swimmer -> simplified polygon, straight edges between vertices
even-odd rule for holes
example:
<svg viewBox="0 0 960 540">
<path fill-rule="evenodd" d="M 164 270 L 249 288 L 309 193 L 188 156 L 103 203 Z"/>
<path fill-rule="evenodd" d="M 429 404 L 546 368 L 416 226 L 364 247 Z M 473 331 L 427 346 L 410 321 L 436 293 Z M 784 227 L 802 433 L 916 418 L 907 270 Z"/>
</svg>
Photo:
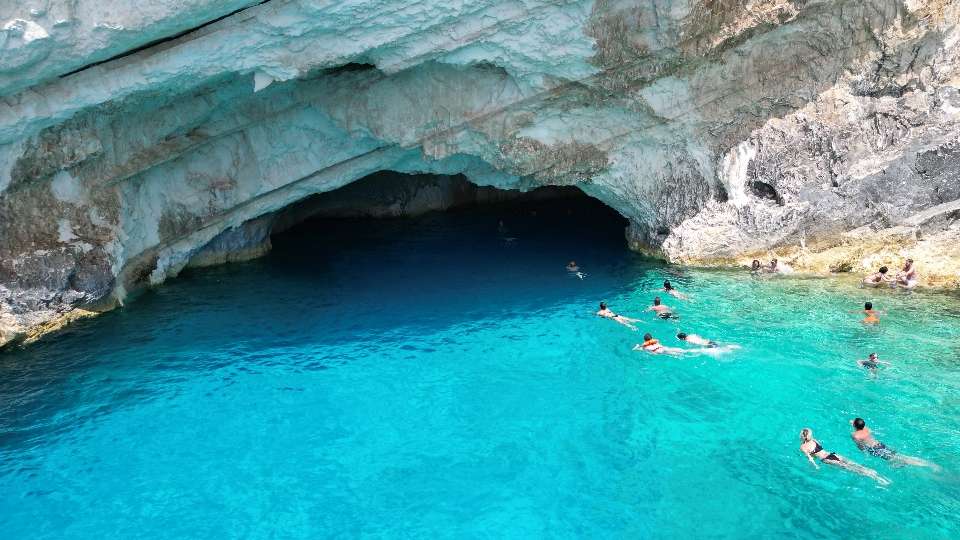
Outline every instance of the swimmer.
<svg viewBox="0 0 960 540">
<path fill-rule="evenodd" d="M 859 366 L 869 370 L 873 375 L 877 375 L 877 370 L 880 365 L 892 365 L 888 362 L 879 360 L 877 353 L 874 352 L 869 354 L 868 359 L 864 360 L 858 360 L 857 363 Z"/>
<path fill-rule="evenodd" d="M 918 279 L 916 268 L 915 269 L 913 259 L 907 259 L 902 270 L 896 274 L 893 286 L 899 286 L 910 289 L 916 286 Z"/>
<path fill-rule="evenodd" d="M 676 336 L 679 340 L 684 341 L 693 345 L 697 345 L 709 348 L 715 348 L 720 345 L 715 341 L 707 339 L 695 334 L 688 334 L 681 332 Z"/>
<path fill-rule="evenodd" d="M 499 233 L 504 234 L 507 232 L 507 229 L 503 221 L 504 220 L 499 220 L 498 224 L 498 228 L 497 228 Z"/>
<path fill-rule="evenodd" d="M 864 277 L 861 284 L 866 287 L 878 287 L 885 283 L 889 283 L 893 280 L 886 275 L 888 271 L 888 267 L 882 265 L 877 272 Z"/>
<path fill-rule="evenodd" d="M 566 265 L 566 270 L 570 272 L 579 272 L 580 269 L 576 262 L 577 261 L 572 260 Z"/>
<path fill-rule="evenodd" d="M 663 281 L 663 288 L 662 290 L 666 292 L 675 298 L 683 300 L 687 300 L 689 298 L 685 294 L 681 293 L 672 287 L 672 283 L 668 280 Z"/>
<path fill-rule="evenodd" d="M 651 311 L 655 312 L 658 317 L 665 319 L 676 318 L 671 309 L 667 305 L 662 305 L 660 297 L 655 297 L 653 301 L 653 305 L 647 308 L 645 311 Z"/>
<path fill-rule="evenodd" d="M 928 467 L 936 470 L 940 470 L 940 466 L 920 458 L 903 455 L 888 447 L 873 437 L 871 430 L 867 427 L 863 419 L 858 417 L 850 421 L 854 430 L 850 435 L 859 449 L 873 456 L 878 457 L 889 461 L 893 464 L 901 466 L 909 466 Z"/>
<path fill-rule="evenodd" d="M 878 310 L 874 310 L 872 302 L 865 302 L 863 311 L 861 312 L 865 314 L 865 317 L 862 322 L 865 324 L 876 324 L 880 322 L 878 315 L 885 313 Z"/>
<path fill-rule="evenodd" d="M 596 315 L 602 317 L 611 319 L 635 331 L 638 329 L 631 323 L 638 322 L 639 320 L 618 315 L 608 308 L 605 302 L 601 302 L 599 311 L 596 312 Z"/>
<path fill-rule="evenodd" d="M 814 458 L 819 459 L 822 463 L 842 468 L 855 473 L 872 478 L 881 485 L 888 485 L 890 482 L 874 470 L 850 461 L 835 453 L 826 451 L 817 440 L 813 438 L 811 429 L 807 428 L 803 428 L 800 433 L 801 443 L 799 449 L 806 456 L 809 461 L 815 468 L 819 469 L 819 466 Z"/>
<path fill-rule="evenodd" d="M 751 273 L 755 274 L 759 274 L 763 272 L 762 263 L 758 260 L 754 259 L 752 262 L 751 267 Z"/>
<path fill-rule="evenodd" d="M 644 340 L 643 344 L 636 344 L 633 349 L 636 351 L 644 351 L 653 354 L 671 354 L 676 355 L 688 352 L 681 348 L 663 346 L 657 339 L 653 338 L 651 334 L 647 333 L 644 336 Z"/>
</svg>

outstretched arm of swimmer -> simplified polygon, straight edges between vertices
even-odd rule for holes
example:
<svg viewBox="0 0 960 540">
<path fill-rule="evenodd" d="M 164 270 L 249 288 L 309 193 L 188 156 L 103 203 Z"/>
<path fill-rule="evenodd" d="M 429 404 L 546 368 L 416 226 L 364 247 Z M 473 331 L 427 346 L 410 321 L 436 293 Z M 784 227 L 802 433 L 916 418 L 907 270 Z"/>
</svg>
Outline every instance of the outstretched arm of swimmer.
<svg viewBox="0 0 960 540">
<path fill-rule="evenodd" d="M 819 466 L 814 457 L 809 453 L 801 448 L 801 452 L 805 455 L 808 460 L 815 468 L 815 469 L 819 470 Z"/>
</svg>

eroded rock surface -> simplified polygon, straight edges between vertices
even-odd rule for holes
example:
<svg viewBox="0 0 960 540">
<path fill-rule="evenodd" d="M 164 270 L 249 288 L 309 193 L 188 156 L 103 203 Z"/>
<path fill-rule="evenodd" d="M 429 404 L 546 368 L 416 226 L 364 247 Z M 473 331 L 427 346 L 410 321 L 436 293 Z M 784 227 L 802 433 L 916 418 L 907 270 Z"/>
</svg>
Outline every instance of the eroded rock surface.
<svg viewBox="0 0 960 540">
<path fill-rule="evenodd" d="M 17 340 L 78 310 L 109 308 L 143 286 L 160 283 L 189 264 L 208 264 L 256 255 L 269 248 L 270 217 L 291 204 L 382 170 L 464 176 L 477 185 L 526 190 L 545 185 L 576 185 L 630 219 L 630 245 L 678 262 L 729 263 L 775 251 L 819 271 L 845 260 L 853 270 L 904 253 L 948 253 L 960 238 L 956 211 L 935 211 L 960 199 L 960 0 L 713 0 L 480 1 L 158 0 L 133 6 L 126 0 L 13 0 L 0 7 L 0 343 Z M 958 277 L 955 257 L 937 263 L 938 278 Z"/>
</svg>

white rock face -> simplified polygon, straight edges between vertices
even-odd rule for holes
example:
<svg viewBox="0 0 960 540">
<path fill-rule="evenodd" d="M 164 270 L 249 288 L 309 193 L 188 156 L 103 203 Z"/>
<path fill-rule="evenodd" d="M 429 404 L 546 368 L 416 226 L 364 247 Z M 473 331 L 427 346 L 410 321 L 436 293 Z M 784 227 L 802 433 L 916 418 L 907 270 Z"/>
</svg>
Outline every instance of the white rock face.
<svg viewBox="0 0 960 540">
<path fill-rule="evenodd" d="M 895 227 L 931 208 L 960 198 L 960 0 L 662 0 L 387 1 L 253 0 L 8 0 L 0 11 L 0 344 L 79 307 L 109 306 L 142 286 L 163 282 L 190 262 L 205 264 L 258 254 L 269 239 L 270 214 L 313 194 L 334 189 L 380 170 L 466 176 L 477 185 L 526 190 L 545 185 L 576 185 L 631 219 L 630 245 L 679 261 L 720 261 L 790 245 L 834 240 L 847 230 Z M 949 212 L 920 225 L 953 231 Z"/>
</svg>

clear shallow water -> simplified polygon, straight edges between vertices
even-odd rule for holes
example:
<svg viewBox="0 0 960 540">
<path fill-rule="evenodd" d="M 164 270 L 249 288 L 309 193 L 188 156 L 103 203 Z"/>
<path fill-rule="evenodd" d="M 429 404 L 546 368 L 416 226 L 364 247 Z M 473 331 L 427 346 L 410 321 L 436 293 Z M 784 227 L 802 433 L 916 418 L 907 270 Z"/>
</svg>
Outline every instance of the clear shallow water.
<svg viewBox="0 0 960 540">
<path fill-rule="evenodd" d="M 619 226 L 584 225 L 599 210 L 578 206 L 572 214 L 540 202 L 537 217 L 493 209 L 432 215 L 416 220 L 324 223 L 278 237 L 274 254 L 258 261 L 188 273 L 125 308 L 74 326 L 62 335 L 23 350 L 0 354 L 0 530 L 4 538 L 246 538 L 391 537 L 790 538 L 960 538 L 960 302 L 947 296 L 859 290 L 843 282 L 824 280 L 757 280 L 743 274 L 684 270 L 652 264 L 625 251 Z M 669 301 L 681 314 L 680 322 L 649 318 L 639 325 L 673 345 L 676 327 L 744 347 L 724 357 L 657 358 L 630 350 L 641 336 L 593 314 L 602 298 L 617 312 L 639 315 L 665 276 L 693 296 L 689 302 Z M 865 478 L 824 467 L 816 472 L 797 451 L 797 431 L 809 425 L 826 448 L 875 468 L 894 482 L 884 490 Z M 862 415 L 889 446 L 940 463 L 944 472 L 898 468 L 859 452 L 850 441 L 848 419 Z M 878 328 L 864 328 L 850 311 L 869 298 L 889 313 Z M 873 349 L 895 364 L 873 380 L 853 363 Z M 589 275 L 580 281 L 562 269 L 574 257 Z M 495 229 L 502 216 L 517 240 L 506 244 Z"/>
</svg>

